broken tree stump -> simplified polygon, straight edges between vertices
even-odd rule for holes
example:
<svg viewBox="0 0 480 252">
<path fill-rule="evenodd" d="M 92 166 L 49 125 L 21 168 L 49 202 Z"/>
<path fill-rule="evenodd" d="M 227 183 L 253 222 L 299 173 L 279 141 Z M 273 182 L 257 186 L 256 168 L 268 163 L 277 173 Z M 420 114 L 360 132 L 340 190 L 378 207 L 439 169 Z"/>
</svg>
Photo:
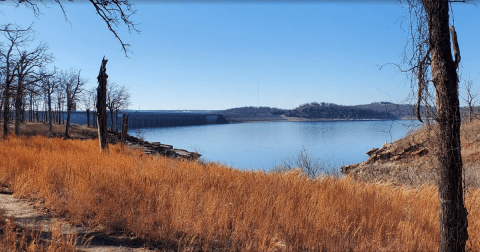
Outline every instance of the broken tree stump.
<svg viewBox="0 0 480 252">
<path fill-rule="evenodd" d="M 107 117 L 106 102 L 107 86 L 106 88 L 108 75 L 106 73 L 106 65 L 108 61 L 103 57 L 101 66 L 99 74 L 97 78 L 98 79 L 97 98 L 97 102 L 96 107 L 97 111 L 98 131 L 100 147 L 100 151 L 108 149 L 108 140 Z"/>
</svg>

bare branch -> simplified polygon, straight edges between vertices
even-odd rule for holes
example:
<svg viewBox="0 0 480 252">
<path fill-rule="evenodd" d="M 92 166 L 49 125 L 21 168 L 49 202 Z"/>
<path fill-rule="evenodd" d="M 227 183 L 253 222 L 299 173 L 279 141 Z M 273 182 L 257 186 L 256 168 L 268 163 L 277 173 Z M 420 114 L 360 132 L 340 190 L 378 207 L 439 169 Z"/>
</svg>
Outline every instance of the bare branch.
<svg viewBox="0 0 480 252">
<path fill-rule="evenodd" d="M 121 44 L 126 57 L 128 57 L 128 55 L 130 44 L 124 43 L 117 33 L 116 29 L 122 21 L 128 27 L 129 32 L 134 31 L 140 34 L 140 32 L 136 27 L 137 24 L 134 24 L 130 19 L 131 16 L 137 12 L 132 8 L 133 5 L 126 0 L 111 0 L 107 1 L 103 0 L 89 0 L 94 6 L 96 10 L 98 15 L 104 20 L 107 25 L 108 29 L 114 34 Z"/>
<path fill-rule="evenodd" d="M 126 57 L 128 56 L 130 44 L 124 43 L 118 34 L 117 29 L 122 23 L 127 26 L 129 32 L 136 31 L 134 32 L 140 33 L 136 24 L 131 21 L 131 16 L 137 12 L 133 8 L 133 4 L 126 0 L 89 0 L 93 5 L 97 13 L 104 21 L 107 25 L 108 28 L 114 35 L 121 44 L 121 45 Z M 33 10 L 34 14 L 37 18 L 42 14 L 38 5 L 39 2 L 45 5 L 46 0 L 13 0 L 16 4 L 17 8 L 21 4 Z M 57 3 L 60 7 L 64 15 L 66 22 L 70 23 L 67 17 L 67 15 L 61 0 L 50 0 Z M 76 0 L 67 0 L 70 2 L 74 2 Z"/>
<path fill-rule="evenodd" d="M 459 47 L 457 39 L 457 35 L 454 26 L 450 26 L 450 30 L 451 34 L 453 48 L 454 52 L 455 62 L 455 68 L 459 68 L 458 67 L 461 59 Z"/>
</svg>

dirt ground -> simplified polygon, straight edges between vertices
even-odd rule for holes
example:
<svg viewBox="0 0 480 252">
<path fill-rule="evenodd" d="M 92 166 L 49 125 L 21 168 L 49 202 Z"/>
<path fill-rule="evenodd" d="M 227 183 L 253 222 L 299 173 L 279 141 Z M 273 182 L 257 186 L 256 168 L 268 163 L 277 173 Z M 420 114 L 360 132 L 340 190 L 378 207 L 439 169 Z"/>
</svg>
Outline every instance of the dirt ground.
<svg viewBox="0 0 480 252">
<path fill-rule="evenodd" d="M 49 214 L 48 209 L 43 208 L 40 202 L 33 202 L 26 199 L 17 199 L 12 194 L 6 193 L 0 193 L 0 209 L 5 209 L 5 216 L 10 216 L 14 218 L 15 224 L 25 229 L 37 230 L 43 232 L 50 232 L 55 224 L 60 225 L 62 234 L 71 234 L 76 233 L 78 238 L 77 243 L 77 248 L 81 251 L 103 252 L 110 251 L 120 252 L 135 251 L 151 251 L 144 246 L 145 243 L 132 237 L 122 236 L 107 235 L 96 230 L 80 226 L 75 226 L 71 225 L 62 218 L 56 218 Z M 81 239 L 88 240 L 90 237 L 90 242 L 86 245 L 81 244 Z"/>
</svg>

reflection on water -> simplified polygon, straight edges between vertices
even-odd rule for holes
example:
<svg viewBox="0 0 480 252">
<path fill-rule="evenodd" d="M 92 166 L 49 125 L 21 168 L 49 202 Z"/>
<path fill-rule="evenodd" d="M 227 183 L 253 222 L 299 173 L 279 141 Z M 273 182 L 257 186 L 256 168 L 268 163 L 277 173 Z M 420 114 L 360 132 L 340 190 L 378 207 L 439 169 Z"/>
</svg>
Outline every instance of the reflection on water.
<svg viewBox="0 0 480 252">
<path fill-rule="evenodd" d="M 364 153 L 373 147 L 381 147 L 386 141 L 391 142 L 405 136 L 412 127 L 413 121 L 340 121 L 338 122 L 269 122 L 195 126 L 152 128 L 141 129 L 147 141 L 154 141 L 172 145 L 176 148 L 198 151 L 205 160 L 223 163 L 240 169 L 262 169 L 267 170 L 286 159 L 295 156 L 304 148 L 308 151 L 309 155 L 337 166 L 361 162 L 369 157 Z"/>
</svg>

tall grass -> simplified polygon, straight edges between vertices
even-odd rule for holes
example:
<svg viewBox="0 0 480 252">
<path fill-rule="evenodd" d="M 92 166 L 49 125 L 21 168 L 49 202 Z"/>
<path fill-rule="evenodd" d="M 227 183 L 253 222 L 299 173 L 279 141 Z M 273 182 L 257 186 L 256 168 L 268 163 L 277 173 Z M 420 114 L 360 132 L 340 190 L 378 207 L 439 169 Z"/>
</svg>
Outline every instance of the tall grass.
<svg viewBox="0 0 480 252">
<path fill-rule="evenodd" d="M 17 251 L 40 252 L 54 252 L 59 251 L 63 252 L 70 251 L 72 252 L 77 251 L 76 246 L 77 238 L 76 234 L 62 235 L 60 228 L 60 224 L 56 223 L 53 223 L 52 228 L 47 234 L 39 230 L 23 229 L 15 226 L 13 218 L 4 216 L 3 209 L 0 209 L 0 251 L 4 251 L 13 252 Z M 47 240 L 44 236 L 49 234 L 50 238 Z"/>
<path fill-rule="evenodd" d="M 100 227 L 109 232 L 125 232 L 153 242 L 171 250 L 276 251 L 438 251 L 439 234 L 437 189 L 431 185 L 416 188 L 396 187 L 388 184 L 356 182 L 349 178 L 326 177 L 315 179 L 308 178 L 299 171 L 284 173 L 245 172 L 214 164 L 202 164 L 146 155 L 117 145 L 111 146 L 109 153 L 99 153 L 97 141 L 91 140 L 87 141 L 52 139 L 42 137 L 18 138 L 11 137 L 0 143 L 0 183 L 12 185 L 15 195 L 34 198 L 44 198 L 46 206 L 74 222 Z M 480 194 L 479 190 L 467 193 L 467 207 L 469 211 L 469 221 L 470 245 L 474 251 L 480 251 L 478 198 Z"/>
</svg>

